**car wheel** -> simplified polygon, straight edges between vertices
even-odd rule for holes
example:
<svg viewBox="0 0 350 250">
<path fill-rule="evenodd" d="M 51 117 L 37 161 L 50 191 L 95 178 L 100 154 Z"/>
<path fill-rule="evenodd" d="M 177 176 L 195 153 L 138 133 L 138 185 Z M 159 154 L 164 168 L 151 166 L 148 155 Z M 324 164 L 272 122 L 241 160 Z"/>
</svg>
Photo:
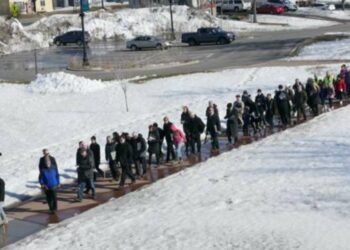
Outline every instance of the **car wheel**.
<svg viewBox="0 0 350 250">
<path fill-rule="evenodd" d="M 163 49 L 163 46 L 161 44 L 157 44 L 156 47 L 156 49 L 161 50 Z"/>
<path fill-rule="evenodd" d="M 237 7 L 235 7 L 234 10 L 234 12 L 239 12 L 239 8 Z"/>
<path fill-rule="evenodd" d="M 136 51 L 138 49 L 136 45 L 131 45 L 131 48 L 130 46 L 131 50 Z"/>
<path fill-rule="evenodd" d="M 83 45 L 83 42 L 80 40 L 79 39 L 76 43 L 78 47 L 79 45 L 79 47 Z"/>
<path fill-rule="evenodd" d="M 197 44 L 195 40 L 193 39 L 189 39 L 188 42 L 190 46 L 195 46 Z"/>
<path fill-rule="evenodd" d="M 223 38 L 219 38 L 217 42 L 218 45 L 223 45 L 228 43 L 227 39 Z"/>
<path fill-rule="evenodd" d="M 61 41 L 57 40 L 55 43 L 56 46 L 61 46 L 62 45 Z"/>
</svg>

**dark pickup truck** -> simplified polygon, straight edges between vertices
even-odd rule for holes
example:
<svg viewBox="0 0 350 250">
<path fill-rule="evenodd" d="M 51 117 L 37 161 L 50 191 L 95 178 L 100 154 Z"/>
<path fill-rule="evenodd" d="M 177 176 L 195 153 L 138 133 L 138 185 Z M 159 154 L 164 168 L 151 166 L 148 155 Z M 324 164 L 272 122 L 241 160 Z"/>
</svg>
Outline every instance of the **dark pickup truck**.
<svg viewBox="0 0 350 250">
<path fill-rule="evenodd" d="M 228 32 L 224 31 L 220 28 L 212 28 L 208 27 L 210 28 L 199 28 L 196 33 L 183 33 L 182 36 L 182 43 L 186 43 L 190 45 L 191 46 L 199 45 L 202 43 L 214 43 L 222 45 L 222 44 L 226 44 L 231 43 L 234 39 L 235 41 L 235 34 L 232 32 Z"/>
</svg>

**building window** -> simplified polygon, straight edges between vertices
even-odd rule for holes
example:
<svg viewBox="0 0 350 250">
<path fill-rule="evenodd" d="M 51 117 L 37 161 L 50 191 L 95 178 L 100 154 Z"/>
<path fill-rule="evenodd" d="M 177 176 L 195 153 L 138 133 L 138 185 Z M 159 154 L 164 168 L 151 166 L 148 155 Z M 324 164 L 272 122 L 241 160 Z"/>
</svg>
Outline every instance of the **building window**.
<svg viewBox="0 0 350 250">
<path fill-rule="evenodd" d="M 45 0 L 40 0 L 40 4 L 41 6 L 45 6 Z"/>
</svg>

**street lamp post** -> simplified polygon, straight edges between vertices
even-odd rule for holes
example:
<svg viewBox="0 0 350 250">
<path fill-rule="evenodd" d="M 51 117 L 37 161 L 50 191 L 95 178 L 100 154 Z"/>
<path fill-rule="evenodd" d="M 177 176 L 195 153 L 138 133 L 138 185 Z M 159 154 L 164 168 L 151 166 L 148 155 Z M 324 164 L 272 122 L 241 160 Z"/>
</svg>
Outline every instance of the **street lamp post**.
<svg viewBox="0 0 350 250">
<path fill-rule="evenodd" d="M 82 33 L 83 52 L 83 66 L 89 66 L 89 62 L 87 56 L 86 48 L 85 35 L 84 18 L 85 14 L 83 8 L 83 0 L 80 0 L 80 15 L 81 19 Z"/>
<path fill-rule="evenodd" d="M 169 0 L 170 12 L 171 28 L 171 36 L 172 40 L 175 40 L 175 35 L 174 28 L 173 19 L 172 4 L 172 0 Z"/>
</svg>

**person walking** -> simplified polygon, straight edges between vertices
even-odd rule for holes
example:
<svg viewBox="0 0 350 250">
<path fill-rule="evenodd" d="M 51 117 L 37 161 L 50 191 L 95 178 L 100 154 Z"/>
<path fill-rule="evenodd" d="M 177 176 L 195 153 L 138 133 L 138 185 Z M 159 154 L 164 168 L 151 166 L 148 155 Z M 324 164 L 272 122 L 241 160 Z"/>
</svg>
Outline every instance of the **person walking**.
<svg viewBox="0 0 350 250">
<path fill-rule="evenodd" d="M 152 160 L 152 156 L 155 155 L 156 159 L 156 164 L 159 165 L 160 163 L 160 157 L 159 146 L 160 138 L 158 130 L 156 126 L 152 125 L 150 125 L 149 128 L 148 139 L 147 137 L 148 145 L 148 151 L 149 155 L 148 162 L 149 166 L 151 166 Z"/>
<path fill-rule="evenodd" d="M 3 207 L 4 207 L 5 195 L 5 182 L 1 177 L 0 179 L 0 221 L 1 219 L 0 224 L 8 224 L 8 221 L 5 213 Z"/>
<path fill-rule="evenodd" d="M 273 118 L 275 113 L 275 106 L 274 99 L 273 99 L 271 94 L 269 92 L 266 97 L 266 110 L 265 119 L 269 125 L 270 126 L 270 130 L 272 130 L 274 126 L 274 122 Z"/>
<path fill-rule="evenodd" d="M 233 102 L 233 107 L 237 110 L 238 114 L 238 120 L 239 124 L 243 125 L 243 118 L 244 108 L 244 104 L 242 100 L 241 99 L 240 95 L 236 95 L 236 99 L 234 103 Z"/>
<path fill-rule="evenodd" d="M 114 180 L 118 182 L 119 180 L 120 174 L 117 167 L 116 156 L 116 145 L 118 145 L 114 141 L 111 136 L 107 136 L 106 140 L 105 151 L 105 158 L 108 163 L 112 177 Z"/>
<path fill-rule="evenodd" d="M 124 135 L 121 135 L 119 143 L 116 148 L 117 156 L 117 161 L 120 165 L 122 170 L 121 179 L 119 186 L 122 187 L 124 186 L 125 182 L 127 176 L 131 179 L 133 184 L 135 181 L 135 177 L 132 172 L 130 168 L 130 162 L 132 162 L 132 149 L 130 145 L 126 142 L 126 139 Z"/>
<path fill-rule="evenodd" d="M 133 132 L 132 137 L 131 143 L 133 150 L 133 162 L 135 166 L 136 170 L 136 175 L 141 176 L 145 176 L 147 172 L 146 153 L 147 148 L 145 139 L 143 138 L 142 134 L 138 134 L 135 132 Z M 140 164 L 142 167 L 142 175 L 141 173 Z"/>
<path fill-rule="evenodd" d="M 234 108 L 232 103 L 228 103 L 227 106 L 226 114 L 225 119 L 227 119 L 227 124 L 226 122 L 227 127 L 226 134 L 227 132 L 228 143 L 231 144 L 236 144 L 238 141 L 238 113 L 236 109 Z M 232 140 L 233 138 L 233 142 Z"/>
<path fill-rule="evenodd" d="M 168 117 L 164 117 L 163 119 L 164 123 L 163 130 L 167 145 L 167 151 L 166 162 L 169 162 L 170 160 L 170 155 L 172 160 L 175 160 L 176 157 L 174 148 L 173 135 L 171 129 L 172 123 L 170 122 Z"/>
<path fill-rule="evenodd" d="M 47 202 L 49 207 L 50 213 L 54 214 L 57 210 L 57 190 L 60 186 L 60 178 L 58 169 L 56 161 L 54 157 L 50 156 L 50 155 L 47 149 L 44 149 L 43 152 L 44 152 L 44 156 L 40 159 L 39 170 L 39 182 L 41 186 L 41 188 L 45 193 Z"/>
<path fill-rule="evenodd" d="M 206 110 L 206 118 L 207 116 L 207 119 L 210 114 L 210 109 L 213 109 L 215 114 L 218 116 L 219 116 L 219 113 L 217 105 L 212 101 L 209 101 L 208 104 L 208 106 Z"/>
<path fill-rule="evenodd" d="M 218 137 L 221 132 L 221 127 L 220 120 L 217 114 L 215 114 L 215 112 L 214 108 L 210 108 L 207 120 L 207 126 L 206 135 L 209 134 L 210 134 L 212 143 L 212 151 L 220 150 L 219 149 L 219 144 Z"/>
<path fill-rule="evenodd" d="M 94 160 L 95 168 L 98 174 L 102 177 L 104 176 L 104 171 L 100 169 L 101 155 L 100 145 L 97 143 L 96 138 L 97 137 L 93 136 L 91 138 L 91 143 L 89 148 L 92 152 L 94 157 Z M 96 175 L 94 172 L 94 181 L 96 181 Z"/>
<path fill-rule="evenodd" d="M 261 89 L 258 89 L 257 94 L 255 98 L 255 103 L 257 111 L 258 116 L 260 117 L 259 126 L 259 127 L 263 127 L 266 126 L 265 114 L 266 110 L 266 98 L 264 94 L 263 94 Z"/>
<path fill-rule="evenodd" d="M 183 111 L 181 115 L 181 123 L 183 126 L 183 130 L 186 136 L 186 140 L 185 144 L 186 148 L 186 153 L 188 156 L 189 150 L 189 136 L 188 125 L 190 117 L 189 112 L 189 110 L 187 106 L 183 106 Z"/>
<path fill-rule="evenodd" d="M 191 149 L 191 153 L 194 154 L 195 154 L 195 146 L 197 146 L 197 153 L 201 154 L 201 135 L 204 131 L 205 129 L 205 125 L 203 121 L 195 114 L 191 112 L 190 113 L 190 118 L 188 126 L 189 132 L 189 142 Z"/>
<path fill-rule="evenodd" d="M 305 108 L 307 100 L 307 95 L 305 90 L 303 90 L 301 86 L 298 86 L 295 92 L 294 98 L 294 102 L 295 110 L 297 114 L 297 120 L 299 123 L 300 119 L 301 114 L 303 117 L 303 121 L 305 121 L 307 120 Z"/>
<path fill-rule="evenodd" d="M 176 151 L 176 158 L 179 164 L 180 163 L 181 163 L 183 159 L 182 150 L 186 142 L 186 137 L 184 133 L 180 129 L 175 126 L 175 124 L 172 124 L 171 126 L 171 130 L 173 135 L 173 139 Z"/>
<path fill-rule="evenodd" d="M 280 116 L 281 121 L 283 128 L 286 128 L 288 125 L 290 121 L 289 122 L 290 105 L 287 94 L 283 88 L 283 86 L 279 84 L 278 89 L 275 94 L 275 103 L 277 107 L 278 112 Z"/>
<path fill-rule="evenodd" d="M 94 159 L 92 154 L 87 148 L 85 144 L 79 151 L 79 155 L 77 160 L 78 166 L 77 172 L 78 174 L 78 201 L 81 202 L 84 197 L 84 195 L 83 195 L 85 187 L 89 187 L 92 191 L 92 198 L 96 200 L 96 192 L 94 183 L 93 179 L 94 163 Z"/>
<path fill-rule="evenodd" d="M 346 89 L 346 85 L 345 80 L 341 77 L 343 76 L 339 75 L 336 80 L 334 86 L 335 84 L 335 89 L 336 97 L 340 102 L 340 106 L 344 105 L 343 104 L 343 99 L 344 99 L 347 92 Z"/>
<path fill-rule="evenodd" d="M 159 157 L 162 161 L 163 160 L 163 156 L 162 147 L 164 140 L 164 133 L 163 129 L 160 128 L 156 122 L 154 123 L 153 124 L 154 129 L 158 132 L 159 138 L 158 146 L 159 146 Z"/>
</svg>

